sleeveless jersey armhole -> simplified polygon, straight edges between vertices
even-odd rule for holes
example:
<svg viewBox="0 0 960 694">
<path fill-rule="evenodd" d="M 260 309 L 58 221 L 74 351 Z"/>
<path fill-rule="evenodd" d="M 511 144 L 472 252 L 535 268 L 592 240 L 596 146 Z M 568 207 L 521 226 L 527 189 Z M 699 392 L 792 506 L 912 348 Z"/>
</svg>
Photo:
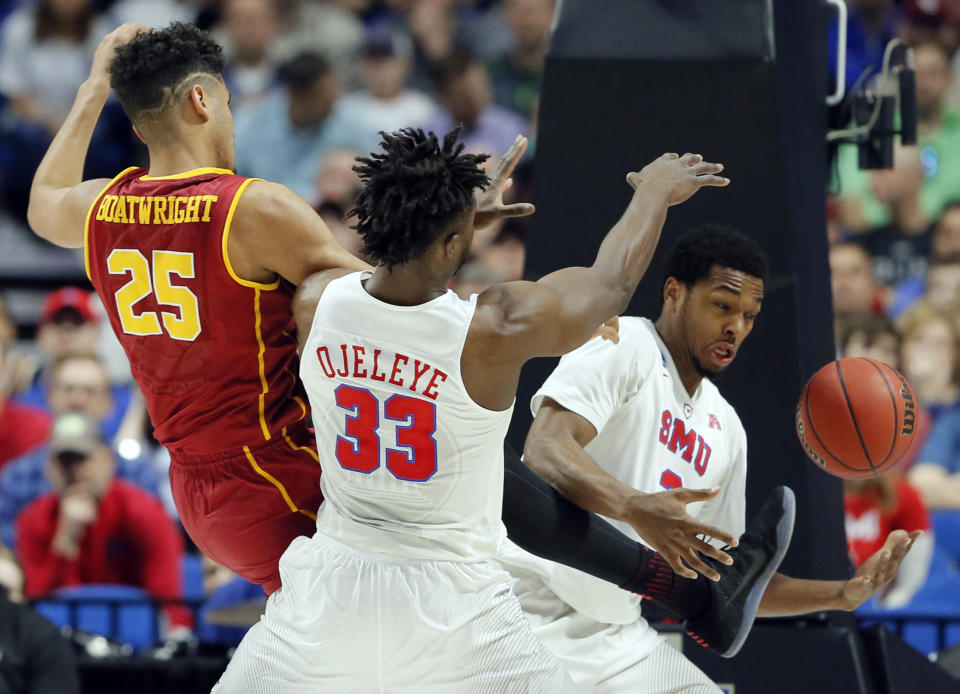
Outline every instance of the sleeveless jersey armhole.
<svg viewBox="0 0 960 694">
<path fill-rule="evenodd" d="M 228 241 L 233 219 L 237 206 L 242 195 L 251 183 L 264 180 L 256 178 L 251 178 L 244 181 L 237 190 L 231 202 L 223 228 L 221 240 L 222 258 L 225 269 L 231 278 L 241 286 L 268 291 L 272 291 L 278 288 L 280 284 L 280 278 L 271 283 L 261 283 L 244 279 L 238 276 L 231 265 L 228 253 Z"/>
<path fill-rule="evenodd" d="M 85 271 L 88 280 L 92 281 L 90 259 L 89 245 L 90 223 L 95 209 L 100 205 L 105 194 L 122 178 L 131 172 L 139 168 L 134 166 L 126 168 L 114 177 L 98 194 L 88 209 L 85 219 L 83 237 L 83 248 Z"/>
</svg>

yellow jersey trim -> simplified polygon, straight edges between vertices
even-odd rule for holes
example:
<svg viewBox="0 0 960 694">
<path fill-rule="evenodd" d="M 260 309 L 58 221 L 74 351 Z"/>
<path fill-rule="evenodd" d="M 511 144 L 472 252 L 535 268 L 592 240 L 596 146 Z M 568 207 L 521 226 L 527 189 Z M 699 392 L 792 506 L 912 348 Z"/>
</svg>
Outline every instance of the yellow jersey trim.
<svg viewBox="0 0 960 694">
<path fill-rule="evenodd" d="M 270 392 L 265 373 L 264 355 L 265 351 L 265 344 L 262 337 L 261 324 L 262 320 L 260 308 L 260 290 L 258 287 L 254 292 L 255 334 L 258 345 L 257 363 L 258 361 L 258 371 L 262 389 L 258 399 L 258 413 L 261 429 L 265 440 L 268 441 L 272 438 L 265 419 L 265 396 Z"/>
<path fill-rule="evenodd" d="M 117 181 L 132 171 L 138 168 L 136 166 L 127 168 L 114 177 L 98 194 L 88 209 L 85 219 L 84 225 L 83 244 L 85 271 L 87 278 L 92 281 L 90 268 L 89 245 L 89 239 L 90 221 L 95 209 L 99 204 L 106 193 Z"/>
<path fill-rule="evenodd" d="M 284 439 L 288 444 L 292 450 L 306 451 L 319 465 L 319 460 L 317 452 L 308 446 L 297 446 L 288 435 L 286 427 L 282 428 L 282 435 Z"/>
<path fill-rule="evenodd" d="M 240 278 L 235 272 L 231 264 L 228 253 L 228 241 L 234 215 L 241 196 L 246 189 L 248 185 L 255 181 L 262 181 L 262 179 L 247 179 L 241 185 L 236 192 L 229 208 L 223 230 L 221 242 L 223 263 L 230 277 L 237 283 L 246 287 L 271 291 L 279 287 L 280 281 L 279 277 L 273 283 L 265 284 Z"/>
<path fill-rule="evenodd" d="M 172 180 L 184 179 L 198 176 L 206 174 L 232 175 L 235 173 L 231 170 L 212 167 L 203 167 L 180 173 L 163 176 L 151 176 L 147 175 L 141 176 L 139 180 L 149 181 Z"/>
<path fill-rule="evenodd" d="M 298 512 L 316 521 L 316 515 L 311 512 L 298 508 L 289 495 L 282 483 L 259 466 L 251 452 L 248 446 L 244 446 L 243 450 L 254 471 L 275 486 L 280 493 L 291 512 Z"/>
</svg>

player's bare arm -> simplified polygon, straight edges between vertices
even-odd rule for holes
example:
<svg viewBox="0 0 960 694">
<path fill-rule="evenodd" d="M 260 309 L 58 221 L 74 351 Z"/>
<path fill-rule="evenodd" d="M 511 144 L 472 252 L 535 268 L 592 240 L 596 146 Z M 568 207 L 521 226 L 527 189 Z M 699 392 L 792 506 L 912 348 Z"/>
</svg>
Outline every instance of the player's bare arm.
<svg viewBox="0 0 960 694">
<path fill-rule="evenodd" d="M 299 352 L 302 354 L 318 304 L 323 292 L 331 281 L 355 271 L 353 269 L 343 268 L 332 268 L 332 269 L 316 273 L 308 277 L 298 286 L 291 303 L 291 307 L 297 327 Z"/>
<path fill-rule="evenodd" d="M 765 591 L 757 616 L 775 617 L 791 616 L 826 610 L 837 610 L 852 611 L 868 600 L 880 589 L 894 579 L 901 563 L 916 539 L 922 535 L 922 531 L 907 532 L 902 529 L 891 532 L 882 548 L 876 552 L 859 567 L 854 577 L 847 581 L 811 580 L 793 578 L 780 573 L 775 574 Z"/>
<path fill-rule="evenodd" d="M 351 271 L 373 269 L 369 265 L 346 251 L 333 237 L 328 227 L 311 206 L 282 184 L 264 181 L 252 181 L 240 197 L 228 239 L 228 256 L 234 270 L 241 279 L 264 283 L 271 283 L 279 276 L 296 285 L 314 273 L 334 268 L 344 268 Z"/>
<path fill-rule="evenodd" d="M 66 119 L 56 135 L 35 174 L 31 188 L 28 212 L 28 222 L 35 233 L 54 244 L 65 247 L 79 247 L 83 245 L 84 223 L 87 212 L 97 196 L 108 183 L 107 179 L 83 180 L 83 168 L 88 148 L 97 122 L 110 93 L 109 66 L 116 48 L 128 42 L 138 33 L 150 30 L 139 24 L 124 24 L 106 36 L 96 51 L 88 79 L 82 84 Z"/>
<path fill-rule="evenodd" d="M 623 483 L 602 469 L 584 448 L 597 434 L 592 424 L 582 416 L 565 408 L 547 396 L 541 406 L 528 434 L 524 451 L 524 462 L 535 472 L 563 495 L 586 510 L 629 523 L 641 536 L 647 544 L 660 553 L 677 573 L 688 578 L 696 578 L 695 570 L 714 580 L 719 580 L 719 574 L 704 563 L 699 555 L 706 555 L 728 564 L 732 561 L 726 553 L 700 539 L 700 535 L 711 536 L 735 547 L 737 540 L 732 534 L 700 522 L 685 512 L 685 504 L 712 499 L 720 489 L 706 490 L 679 489 L 651 494 L 641 492 Z"/>
<path fill-rule="evenodd" d="M 520 367 L 531 357 L 561 355 L 585 342 L 602 322 L 623 311 L 648 266 L 657 245 L 668 207 L 686 200 L 704 186 L 726 186 L 730 180 L 719 176 L 723 165 L 704 161 L 700 155 L 667 153 L 637 172 L 628 174 L 627 180 L 634 189 L 634 194 L 624 214 L 604 238 L 594 262 L 590 267 L 565 268 L 541 278 L 538 282 L 514 282 L 495 285 L 479 296 L 473 326 L 463 354 L 464 379 L 471 396 L 480 404 L 493 409 L 504 409 L 512 402 Z M 489 375 L 494 364 L 501 379 L 491 379 Z"/>
</svg>

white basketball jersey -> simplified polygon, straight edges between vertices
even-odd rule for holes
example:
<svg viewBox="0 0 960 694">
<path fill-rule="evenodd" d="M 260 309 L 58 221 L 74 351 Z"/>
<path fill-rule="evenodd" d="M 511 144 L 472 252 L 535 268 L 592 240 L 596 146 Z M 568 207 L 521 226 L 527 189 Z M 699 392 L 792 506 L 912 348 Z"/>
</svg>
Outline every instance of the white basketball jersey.
<svg viewBox="0 0 960 694">
<path fill-rule="evenodd" d="M 650 493 L 681 487 L 700 489 L 722 485 L 721 494 L 709 501 L 687 505 L 687 513 L 739 537 L 745 526 L 746 435 L 738 416 L 710 381 L 703 379 L 692 396 L 685 390 L 669 353 L 649 319 L 620 317 L 619 344 L 596 337 L 564 357 L 530 402 L 535 416 L 546 396 L 588 420 L 599 433 L 584 448 L 605 471 L 633 488 Z M 540 559 L 509 544 L 501 557 L 506 568 L 535 572 L 562 600 L 582 614 L 602 623 L 627 624 L 640 620 L 640 598 L 579 571 Z M 608 519 L 629 537 L 643 541 L 629 524 Z M 645 648 L 652 650 L 656 644 L 655 634 L 651 629 Z"/>
<path fill-rule="evenodd" d="M 354 273 L 330 282 L 321 296 L 301 359 L 300 373 L 309 396 L 323 476 L 321 484 L 325 499 L 317 518 L 318 531 L 351 546 L 395 558 L 422 560 L 481 560 L 495 555 L 506 533 L 501 521 L 503 482 L 503 442 L 513 409 L 492 412 L 474 403 L 464 388 L 460 373 L 461 354 L 476 305 L 476 295 L 465 301 L 451 291 L 424 304 L 406 307 L 383 303 L 367 293 L 361 282 L 372 273 Z"/>
</svg>

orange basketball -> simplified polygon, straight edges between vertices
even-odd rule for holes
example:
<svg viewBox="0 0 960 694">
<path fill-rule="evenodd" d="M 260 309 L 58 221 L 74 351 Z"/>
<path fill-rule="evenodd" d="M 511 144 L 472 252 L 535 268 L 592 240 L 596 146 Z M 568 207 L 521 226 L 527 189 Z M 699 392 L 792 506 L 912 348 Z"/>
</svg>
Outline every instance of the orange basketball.
<svg viewBox="0 0 960 694">
<path fill-rule="evenodd" d="M 900 373 L 874 358 L 842 358 L 824 366 L 809 379 L 799 401 L 796 414 L 796 430 L 805 452 L 818 466 L 838 477 L 850 479 L 870 477 L 888 471 L 898 463 L 913 441 L 915 428 L 917 403 L 911 387 Z"/>
</svg>

